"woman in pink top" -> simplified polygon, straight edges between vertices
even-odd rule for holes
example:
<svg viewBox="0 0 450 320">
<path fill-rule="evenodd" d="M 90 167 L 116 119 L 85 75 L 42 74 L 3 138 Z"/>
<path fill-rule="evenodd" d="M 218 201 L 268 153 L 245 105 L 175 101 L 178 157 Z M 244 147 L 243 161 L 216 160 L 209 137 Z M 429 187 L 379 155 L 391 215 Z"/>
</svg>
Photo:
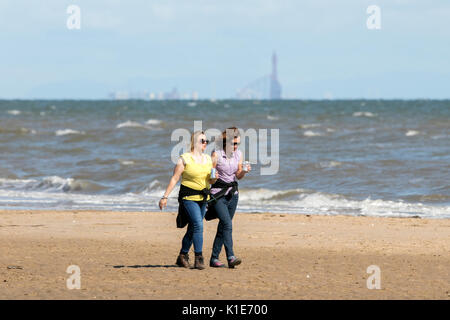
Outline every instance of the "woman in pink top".
<svg viewBox="0 0 450 320">
<path fill-rule="evenodd" d="M 238 191 L 232 192 L 232 187 L 228 187 L 226 193 L 214 203 L 214 210 L 216 211 L 219 222 L 216 235 L 214 240 L 210 262 L 210 267 L 225 267 L 225 265 L 219 261 L 219 253 L 224 245 L 229 268 L 233 268 L 237 265 L 241 263 L 241 259 L 236 257 L 233 252 L 232 229 L 232 220 L 235 213 L 238 201 Z M 222 134 L 222 147 L 212 152 L 212 157 L 213 165 L 216 169 L 216 175 L 218 183 L 232 183 L 244 177 L 251 169 L 250 165 L 247 165 L 247 172 L 242 169 L 243 161 L 242 153 L 238 148 L 240 141 L 240 135 L 239 131 L 236 127 L 232 127 L 225 130 Z M 211 191 L 212 196 L 223 190 L 220 188 L 215 188 L 213 184 Z"/>
</svg>

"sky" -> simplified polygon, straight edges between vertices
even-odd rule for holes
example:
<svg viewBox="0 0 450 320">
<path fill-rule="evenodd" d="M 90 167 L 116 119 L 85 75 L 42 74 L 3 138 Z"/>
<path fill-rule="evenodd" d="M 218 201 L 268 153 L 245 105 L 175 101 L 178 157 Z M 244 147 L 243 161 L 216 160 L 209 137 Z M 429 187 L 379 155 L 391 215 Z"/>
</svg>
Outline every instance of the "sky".
<svg viewBox="0 0 450 320">
<path fill-rule="evenodd" d="M 201 99 L 219 99 L 234 98 L 238 90 L 271 72 L 271 54 L 276 51 L 278 58 L 278 78 L 281 84 L 283 99 L 412 99 L 419 98 L 442 99 L 450 98 L 450 2 L 446 0 L 301 0 L 126 0 L 48 0 L 44 1 L 0 0 L 0 99 L 107 99 L 109 93 L 116 91 L 132 91 L 167 92 L 176 87 L 181 94 L 196 91 Z M 375 30 L 368 29 L 366 23 L 370 15 L 366 10 L 371 4 L 380 7 L 381 29 Z M 71 4 L 80 7 L 80 29 L 67 29 L 67 9 Z"/>
</svg>

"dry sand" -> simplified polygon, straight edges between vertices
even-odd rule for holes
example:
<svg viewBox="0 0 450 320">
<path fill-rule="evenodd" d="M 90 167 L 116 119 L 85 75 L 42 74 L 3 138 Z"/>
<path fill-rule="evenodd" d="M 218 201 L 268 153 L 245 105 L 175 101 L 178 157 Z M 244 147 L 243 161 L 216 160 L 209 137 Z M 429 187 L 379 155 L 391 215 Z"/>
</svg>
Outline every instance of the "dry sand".
<svg viewBox="0 0 450 320">
<path fill-rule="evenodd" d="M 174 265 L 185 229 L 176 229 L 174 212 L 158 212 L 134 213 L 91 211 L 0 211 L 0 299 L 446 299 L 450 299 L 450 220 L 295 215 L 237 213 L 234 220 L 234 236 L 235 252 L 244 262 L 234 269 L 217 269 L 208 267 L 204 270 L 184 269 Z M 205 222 L 204 247 L 205 263 L 209 261 L 212 242 L 217 224 L 216 220 Z M 81 268 L 81 289 L 68 290 L 65 284 L 69 276 L 65 271 L 70 264 Z M 381 269 L 381 289 L 367 289 L 367 268 L 372 264 Z"/>
</svg>

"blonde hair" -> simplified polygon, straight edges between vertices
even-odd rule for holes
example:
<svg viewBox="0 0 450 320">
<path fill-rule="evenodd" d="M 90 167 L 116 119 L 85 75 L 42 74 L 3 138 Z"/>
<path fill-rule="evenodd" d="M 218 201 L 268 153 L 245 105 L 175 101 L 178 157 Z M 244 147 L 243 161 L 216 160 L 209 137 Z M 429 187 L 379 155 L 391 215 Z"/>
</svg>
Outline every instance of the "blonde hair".
<svg viewBox="0 0 450 320">
<path fill-rule="evenodd" d="M 190 151 L 192 152 L 194 150 L 195 142 L 199 135 L 200 136 L 201 134 L 205 134 L 204 131 L 196 131 L 192 133 L 191 136 Z"/>
</svg>

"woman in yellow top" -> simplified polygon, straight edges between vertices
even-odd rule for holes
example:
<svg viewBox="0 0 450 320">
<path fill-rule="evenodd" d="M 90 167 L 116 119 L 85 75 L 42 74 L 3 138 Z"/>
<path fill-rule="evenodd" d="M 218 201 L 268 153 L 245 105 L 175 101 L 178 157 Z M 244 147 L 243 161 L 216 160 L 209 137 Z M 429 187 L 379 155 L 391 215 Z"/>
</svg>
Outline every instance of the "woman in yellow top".
<svg viewBox="0 0 450 320">
<path fill-rule="evenodd" d="M 167 198 L 179 180 L 180 176 L 182 177 L 180 192 L 181 201 L 180 206 L 183 205 L 186 212 L 189 218 L 188 228 L 182 240 L 182 247 L 176 262 L 178 266 L 189 268 L 189 257 L 188 253 L 192 244 L 194 245 L 195 259 L 194 269 L 204 269 L 204 261 L 202 253 L 203 239 L 203 220 L 206 210 L 206 202 L 209 198 L 208 192 L 211 185 L 218 179 L 210 179 L 212 164 L 211 156 L 204 154 L 208 141 L 203 131 L 196 131 L 191 136 L 191 147 L 189 152 L 182 154 L 174 169 L 173 175 L 165 192 L 159 203 L 161 211 L 167 204 Z M 193 194 L 189 195 L 183 196 L 186 194 Z"/>
</svg>

